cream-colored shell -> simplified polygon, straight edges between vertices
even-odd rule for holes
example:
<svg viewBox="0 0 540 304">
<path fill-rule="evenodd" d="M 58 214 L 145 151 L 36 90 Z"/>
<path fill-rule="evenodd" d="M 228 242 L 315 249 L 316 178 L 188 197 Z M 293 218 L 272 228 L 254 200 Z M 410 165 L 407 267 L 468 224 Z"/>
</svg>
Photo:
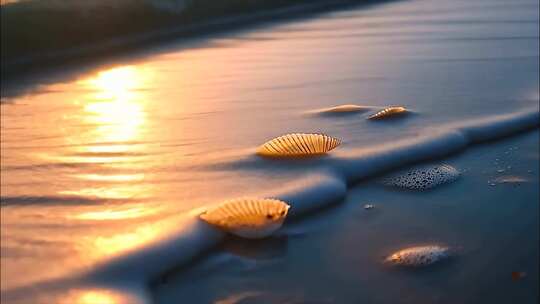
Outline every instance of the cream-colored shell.
<svg viewBox="0 0 540 304">
<path fill-rule="evenodd" d="M 265 143 L 258 148 L 257 152 L 259 155 L 273 157 L 293 157 L 312 156 L 324 154 L 335 148 L 341 144 L 341 140 L 322 134 L 293 133 L 295 134 L 289 134 L 275 138 Z"/>
<path fill-rule="evenodd" d="M 200 218 L 210 224 L 235 235 L 246 238 L 254 239 L 267 237 L 280 228 L 287 215 L 290 206 L 286 203 L 282 201 L 274 199 L 240 198 L 226 201 L 221 204 L 210 209 L 200 215 Z"/>
<path fill-rule="evenodd" d="M 371 108 L 369 107 L 351 104 L 346 104 L 342 105 L 326 108 L 320 109 L 313 112 L 317 113 L 345 113 L 362 112 L 367 111 Z"/>
<path fill-rule="evenodd" d="M 495 183 L 502 184 L 507 184 L 520 185 L 520 184 L 529 182 L 529 180 L 525 178 L 520 176 L 510 175 L 505 175 L 507 176 L 503 176 L 497 177 L 494 181 Z"/>
<path fill-rule="evenodd" d="M 362 106 L 350 104 L 344 104 L 346 105 L 341 105 L 329 108 L 323 109 L 322 108 L 321 112 L 323 111 L 329 113 L 334 113 L 353 112 L 360 112 L 367 111 L 369 108 Z"/>
<path fill-rule="evenodd" d="M 425 246 L 412 247 L 401 250 L 392 254 L 386 258 L 386 262 L 394 265 L 416 267 L 427 266 L 449 257 L 450 257 L 450 251 L 448 247 L 441 246 L 437 245 L 431 245 Z"/>
<path fill-rule="evenodd" d="M 400 106 L 391 106 L 393 107 L 388 107 L 368 117 L 368 119 L 375 120 L 387 118 L 392 117 L 406 113 L 407 111 L 404 107 Z"/>
</svg>

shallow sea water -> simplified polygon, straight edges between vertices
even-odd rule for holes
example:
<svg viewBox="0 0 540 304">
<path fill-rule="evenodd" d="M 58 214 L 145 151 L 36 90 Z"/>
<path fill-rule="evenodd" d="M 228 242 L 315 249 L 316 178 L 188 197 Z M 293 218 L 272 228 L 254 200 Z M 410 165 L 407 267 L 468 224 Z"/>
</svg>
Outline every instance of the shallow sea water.
<svg viewBox="0 0 540 304">
<path fill-rule="evenodd" d="M 195 266 L 169 275 L 153 287 L 157 303 L 175 303 L 179 299 L 191 303 L 510 303 L 535 303 L 538 298 L 538 277 L 539 199 L 538 178 L 539 156 L 529 152 L 538 150 L 539 132 L 535 131 L 496 143 L 490 143 L 472 148 L 465 153 L 442 161 L 462 170 L 462 175 L 458 181 L 424 192 L 399 190 L 381 185 L 376 179 L 359 183 L 350 190 L 342 204 L 303 220 L 287 223 L 281 233 L 273 238 L 255 243 L 232 239 L 225 241 L 218 251 L 211 253 Z M 423 269 L 405 269 L 393 268 L 383 263 L 385 257 L 402 248 L 426 244 L 438 244 L 450 246 L 456 250 L 455 256 L 448 260 Z M 492 187 L 489 182 L 502 175 L 522 176 L 528 181 L 520 184 L 498 184 Z M 512 278 L 512 272 L 524 272 L 527 276 L 517 281 Z M 373 209 L 365 210 L 364 204 L 374 204 Z M 496 172 L 502 168 L 506 169 L 504 173 Z"/>
<path fill-rule="evenodd" d="M 1 280 L 2 302 L 37 302 L 45 281 L 71 277 L 117 255 L 133 251 L 181 226 L 183 217 L 189 210 L 239 196 L 258 195 L 287 187 L 317 170 L 315 161 L 286 166 L 254 157 L 255 148 L 269 139 L 290 132 L 323 132 L 344 140 L 338 151 L 366 148 L 428 133 L 442 125 L 538 106 L 539 30 L 538 2 L 527 0 L 434 1 L 413 0 L 392 2 L 327 13 L 289 22 L 261 25 L 250 29 L 164 46 L 84 68 L 34 78 L 2 88 L 1 121 Z M 246 301 L 329 303 L 379 302 L 501 302 L 511 296 L 520 297 L 527 303 L 538 299 L 538 132 L 534 132 L 474 148 L 444 161 L 466 171 L 458 182 L 424 193 L 399 192 L 366 181 L 351 189 L 343 203 L 285 227 L 282 237 L 254 249 L 244 243 L 228 245 L 255 258 L 251 259 L 218 251 L 186 273 L 174 271 L 152 289 L 157 303 L 175 303 L 184 298 L 194 303 L 232 303 Z M 381 257 L 402 246 L 433 241 L 463 247 L 463 256 L 440 268 L 412 274 L 392 271 L 380 266 Z M 308 113 L 319 108 L 351 103 L 370 106 L 403 105 L 415 112 L 403 119 L 375 122 L 364 119 L 371 113 L 335 116 L 319 116 Z M 505 171 L 531 180 L 519 186 L 489 184 L 506 164 Z M 69 303 L 100 297 L 81 293 L 64 299 Z M 527 271 L 525 279 L 513 283 L 508 271 Z M 376 206 L 368 212 L 361 207 L 368 202 Z M 40 301 L 49 302 L 46 294 Z"/>
</svg>

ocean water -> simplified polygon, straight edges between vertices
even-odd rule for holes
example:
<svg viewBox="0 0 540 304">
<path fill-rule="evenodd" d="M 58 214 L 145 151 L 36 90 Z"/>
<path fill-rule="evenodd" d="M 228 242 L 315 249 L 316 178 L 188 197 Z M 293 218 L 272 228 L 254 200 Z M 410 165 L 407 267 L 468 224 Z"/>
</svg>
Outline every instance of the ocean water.
<svg viewBox="0 0 540 304">
<path fill-rule="evenodd" d="M 352 187 L 340 204 L 303 220 L 291 222 L 274 238 L 257 242 L 229 240 L 190 267 L 174 271 L 153 285 L 155 303 L 175 303 L 180 299 L 188 303 L 510 303 L 536 303 L 538 299 L 539 236 L 538 131 L 496 143 L 472 148 L 463 154 L 445 159 L 443 163 L 459 168 L 463 173 L 457 182 L 426 192 L 403 191 L 383 186 L 375 180 L 367 180 Z M 382 262 L 388 255 L 403 248 L 427 244 L 440 244 L 454 247 L 458 252 L 454 258 L 439 265 L 419 270 L 393 269 Z M 502 176 L 522 176 L 529 181 L 522 184 L 489 184 Z M 527 276 L 520 281 L 512 280 L 512 272 L 525 272 Z M 365 203 L 374 205 L 373 209 L 364 209 Z"/>
<path fill-rule="evenodd" d="M 355 303 L 426 302 L 449 303 L 505 302 L 514 297 L 525 303 L 538 302 L 538 177 L 539 22 L 538 1 L 481 1 L 412 0 L 382 3 L 326 13 L 286 22 L 270 23 L 228 33 L 175 42 L 89 65 L 45 73 L 2 85 L 1 122 L 1 303 L 130 303 L 139 302 L 176 303 L 183 300 L 192 303 Z M 193 219 L 194 210 L 239 196 L 275 196 L 291 202 L 291 220 L 276 238 L 252 244 L 229 239 Z M 370 178 L 400 166 L 450 156 L 441 160 L 464 171 L 460 181 L 423 194 L 383 188 Z M 267 140 L 291 132 L 322 132 L 343 140 L 343 144 L 325 158 L 285 161 L 266 160 L 254 155 L 255 149 Z M 430 242 L 445 243 L 462 249 L 459 257 L 448 264 L 418 273 L 392 271 L 381 266 L 381 257 L 401 247 Z M 373 122 L 365 117 L 386 105 L 405 105 L 413 113 L 401 119 Z M 372 105 L 372 112 L 344 115 L 314 115 L 313 110 L 343 104 Z M 488 185 L 502 171 L 529 181 L 519 185 Z M 477 146 L 471 145 L 524 131 L 523 135 Z M 524 280 L 512 282 L 511 271 L 526 271 Z M 368 201 L 376 206 L 369 212 L 361 208 Z M 301 214 L 329 205 L 318 211 L 296 219 Z"/>
</svg>

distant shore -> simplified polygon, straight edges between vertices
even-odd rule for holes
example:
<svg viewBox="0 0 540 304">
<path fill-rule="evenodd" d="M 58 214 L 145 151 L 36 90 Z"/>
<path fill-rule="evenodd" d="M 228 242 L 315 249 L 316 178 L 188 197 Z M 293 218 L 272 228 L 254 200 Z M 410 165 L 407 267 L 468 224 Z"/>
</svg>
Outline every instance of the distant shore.
<svg viewBox="0 0 540 304">
<path fill-rule="evenodd" d="M 149 20 L 117 20 L 111 21 L 106 19 L 119 17 L 118 11 L 107 16 L 100 15 L 105 8 L 85 9 L 85 12 L 71 12 L 74 7 L 66 8 L 49 8 L 44 5 L 36 6 L 37 1 L 7 4 L 2 6 L 2 55 L 1 59 L 3 82 L 17 76 L 29 74 L 59 65 L 76 64 L 176 39 L 192 37 L 211 33 L 237 29 L 250 24 L 273 21 L 277 19 L 287 19 L 344 7 L 385 2 L 389 0 L 328 0 L 306 1 L 275 1 L 270 4 L 251 4 L 243 2 L 233 6 L 235 11 L 214 9 L 205 11 L 199 8 L 205 1 L 193 1 L 180 12 L 168 12 L 160 9 L 159 13 L 149 7 L 137 7 L 138 12 L 131 15 L 147 17 L 143 9 L 149 10 Z M 92 13 L 92 16 L 81 19 L 79 25 L 78 15 Z M 31 23 L 25 24 L 25 20 L 31 19 Z M 124 17 L 130 18 L 130 12 Z M 52 21 L 53 27 L 47 24 Z"/>
</svg>

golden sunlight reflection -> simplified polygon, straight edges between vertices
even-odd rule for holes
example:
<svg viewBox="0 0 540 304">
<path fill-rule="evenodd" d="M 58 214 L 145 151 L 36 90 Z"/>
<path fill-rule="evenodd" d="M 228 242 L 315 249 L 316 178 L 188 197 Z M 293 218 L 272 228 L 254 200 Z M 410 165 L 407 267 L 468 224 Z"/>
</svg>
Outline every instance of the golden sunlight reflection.
<svg viewBox="0 0 540 304">
<path fill-rule="evenodd" d="M 141 144 L 147 124 L 146 109 L 147 98 L 144 88 L 151 80 L 153 72 L 143 67 L 125 66 L 102 71 L 92 77 L 76 82 L 87 94 L 77 98 L 74 102 L 78 111 L 63 118 L 69 120 L 63 128 L 66 134 L 65 139 L 71 145 L 69 153 L 59 156 L 60 160 L 65 162 L 94 163 L 113 162 L 130 160 L 138 154 L 133 152 L 144 150 L 146 146 Z"/>
<path fill-rule="evenodd" d="M 118 174 L 114 175 L 98 174 L 82 174 L 72 175 L 75 177 L 79 179 L 91 181 L 119 182 L 140 181 L 144 179 L 145 175 L 143 174 L 138 174 L 134 173 L 136 174 Z"/>
<path fill-rule="evenodd" d="M 148 185 L 128 184 L 130 185 L 114 185 L 103 187 L 94 187 L 84 188 L 76 190 L 66 190 L 58 191 L 58 194 L 70 196 L 80 196 L 93 198 L 112 199 L 118 199 L 143 198 L 148 197 L 150 193 L 151 187 Z"/>
<path fill-rule="evenodd" d="M 96 92 L 91 101 L 85 103 L 84 108 L 85 115 L 84 118 L 85 122 L 97 126 L 93 133 L 96 135 L 95 142 L 124 142 L 133 140 L 137 138 L 145 122 L 145 113 L 144 106 L 145 102 L 142 88 L 148 80 L 149 75 L 142 70 L 131 66 L 115 68 L 101 72 L 95 77 L 81 82 L 81 84 Z M 110 147 L 103 145 L 89 147 L 91 148 L 86 151 L 91 152 L 111 152 Z"/>
<path fill-rule="evenodd" d="M 160 210 L 158 208 L 138 207 L 133 207 L 133 208 L 118 210 L 113 210 L 109 209 L 96 211 L 83 212 L 71 217 L 81 220 L 118 220 L 127 219 L 138 218 L 154 214 Z"/>
<path fill-rule="evenodd" d="M 75 102 L 79 110 L 67 118 L 76 122 L 67 125 L 83 126 L 82 129 L 66 129 L 66 139 L 69 143 L 68 150 L 60 155 L 52 158 L 68 163 L 77 163 L 98 164 L 103 167 L 112 167 L 118 163 L 128 163 L 132 169 L 144 159 L 147 147 L 144 143 L 144 134 L 147 127 L 146 107 L 147 99 L 144 88 L 151 81 L 152 72 L 143 66 L 123 66 L 101 71 L 91 77 L 76 82 L 88 93 Z M 103 173 L 95 172 L 79 172 L 69 176 L 86 182 L 113 183 L 105 185 L 95 185 L 89 184 L 77 185 L 75 189 L 63 189 L 56 192 L 61 195 L 72 195 L 97 198 L 112 199 L 123 199 L 148 197 L 151 187 L 135 184 L 145 179 L 145 175 L 141 173 L 120 172 L 110 173 Z"/>
<path fill-rule="evenodd" d="M 135 303 L 139 303 L 138 299 L 128 294 L 124 294 L 117 291 L 105 289 L 96 289 L 80 290 L 74 290 L 70 291 L 65 299 L 60 302 L 63 304 L 119 304 Z"/>
<path fill-rule="evenodd" d="M 167 219 L 156 222 L 139 223 L 128 231 L 117 233 L 110 235 L 100 235 L 92 237 L 89 236 L 82 239 L 83 245 L 87 250 L 80 251 L 84 254 L 88 256 L 84 257 L 91 260 L 99 259 L 106 256 L 112 256 L 138 247 L 153 241 L 175 228 L 179 225 L 177 221 Z"/>
<path fill-rule="evenodd" d="M 99 291 L 87 291 L 83 293 L 75 300 L 75 303 L 82 304 L 98 304 L 96 303 L 105 304 L 115 304 L 119 302 L 114 299 L 114 296 L 107 292 Z"/>
<path fill-rule="evenodd" d="M 132 94 L 131 90 L 137 89 L 141 81 L 141 76 L 139 72 L 139 69 L 133 66 L 122 66 L 99 72 L 97 76 L 83 81 L 83 83 L 88 83 L 92 86 L 99 89 L 100 95 L 106 98 L 118 99 L 127 97 Z"/>
<path fill-rule="evenodd" d="M 162 207 L 158 206 L 149 206 L 140 204 L 131 208 L 113 210 L 110 208 L 102 212 L 91 210 L 78 214 L 79 220 L 88 219 L 111 219 L 117 217 L 129 218 L 130 217 L 142 217 L 139 219 L 131 219 L 127 222 L 118 223 L 118 226 L 110 222 L 101 227 L 110 227 L 108 231 L 100 230 L 93 234 L 88 234 L 76 239 L 76 250 L 80 255 L 79 259 L 83 261 L 96 261 L 101 260 L 122 254 L 129 251 L 136 250 L 142 246 L 170 237 L 171 233 L 177 234 L 179 230 L 185 229 L 189 229 L 190 217 L 184 212 L 172 212 L 170 216 L 165 216 Z M 94 225 L 101 225 L 99 222 Z"/>
<path fill-rule="evenodd" d="M 141 104 L 136 103 L 125 100 L 116 100 L 112 101 L 98 101 L 86 105 L 84 109 L 88 114 L 86 122 L 97 125 L 95 132 L 99 137 L 97 139 L 102 142 L 123 142 L 135 139 L 138 134 L 139 128 L 144 122 L 144 112 Z M 108 146 L 103 145 L 92 146 L 90 152 L 109 152 Z"/>
</svg>

